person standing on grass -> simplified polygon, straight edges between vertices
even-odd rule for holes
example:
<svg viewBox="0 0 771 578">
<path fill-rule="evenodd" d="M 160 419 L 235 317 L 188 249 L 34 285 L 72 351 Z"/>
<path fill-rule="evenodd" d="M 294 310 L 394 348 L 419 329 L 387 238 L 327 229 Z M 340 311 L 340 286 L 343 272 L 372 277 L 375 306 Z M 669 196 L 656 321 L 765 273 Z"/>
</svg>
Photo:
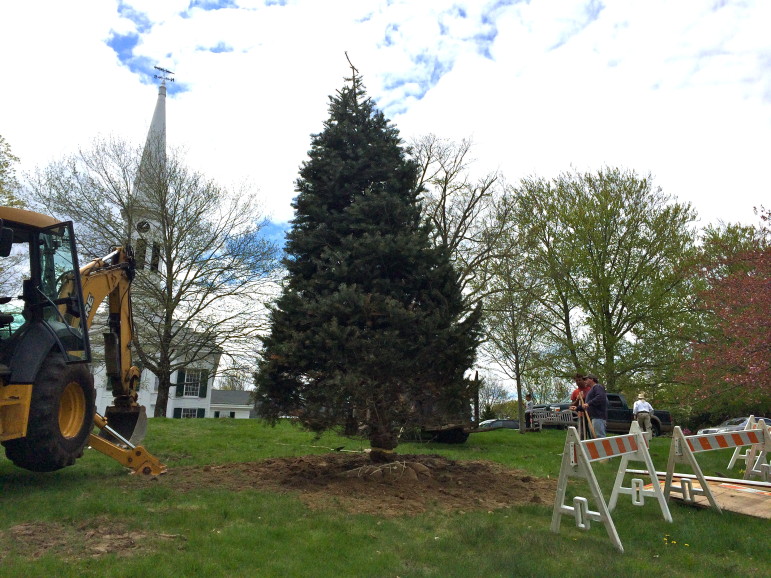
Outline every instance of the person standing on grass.
<svg viewBox="0 0 771 578">
<path fill-rule="evenodd" d="M 633 415 L 643 432 L 648 432 L 652 431 L 651 416 L 654 411 L 651 404 L 645 399 L 645 393 L 640 393 L 633 406 Z"/>
<path fill-rule="evenodd" d="M 588 419 L 585 414 L 583 409 L 583 405 L 592 385 L 585 375 L 578 373 L 574 375 L 576 385 L 576 389 L 571 394 L 571 403 L 570 410 L 578 412 L 579 433 L 581 440 L 590 439 L 585 420 Z"/>
<path fill-rule="evenodd" d="M 606 424 L 608 413 L 608 403 L 607 394 L 605 388 L 599 381 L 598 377 L 592 374 L 585 376 L 593 385 L 586 397 L 584 407 L 592 421 L 595 437 L 600 438 L 606 437 Z"/>
<path fill-rule="evenodd" d="M 532 413 L 534 406 L 533 397 L 531 392 L 528 392 L 525 397 L 525 409 L 524 413 L 525 417 L 525 425 L 528 430 L 532 427 Z"/>
</svg>

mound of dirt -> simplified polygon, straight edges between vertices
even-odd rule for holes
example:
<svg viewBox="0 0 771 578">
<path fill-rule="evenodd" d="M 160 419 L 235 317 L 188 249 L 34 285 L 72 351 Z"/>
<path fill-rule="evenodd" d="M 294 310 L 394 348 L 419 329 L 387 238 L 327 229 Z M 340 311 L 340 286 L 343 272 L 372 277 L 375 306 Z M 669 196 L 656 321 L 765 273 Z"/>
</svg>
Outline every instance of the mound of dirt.
<svg viewBox="0 0 771 578">
<path fill-rule="evenodd" d="M 496 463 L 484 461 L 456 461 L 433 455 L 394 455 L 398 461 L 384 464 L 373 464 L 368 454 L 337 452 L 322 455 L 269 459 L 257 462 L 174 468 L 164 475 L 145 482 L 173 486 L 176 492 L 212 487 L 237 491 L 248 489 L 296 493 L 312 509 L 337 508 L 352 513 L 367 513 L 390 517 L 417 514 L 430 509 L 450 510 L 495 509 L 522 503 L 551 504 L 556 493 L 556 480 L 533 477 L 525 472 L 506 468 Z"/>
<path fill-rule="evenodd" d="M 259 462 L 172 468 L 167 474 L 154 478 L 135 476 L 125 478 L 123 485 L 134 487 L 143 484 L 165 484 L 177 491 L 211 488 L 239 491 L 251 489 L 297 494 L 311 509 L 339 509 L 351 513 L 367 513 L 387 517 L 413 515 L 430 510 L 450 511 L 491 510 L 521 503 L 551 504 L 556 493 L 556 480 L 539 478 L 486 461 L 453 461 L 440 456 L 420 455 L 397 455 L 398 461 L 374 465 L 368 454 L 337 452 L 328 454 L 265 460 Z M 172 543 L 184 541 L 184 536 L 173 534 L 146 534 L 130 530 L 120 522 L 101 517 L 88 520 L 81 524 L 35 523 L 20 524 L 0 533 L 0 543 L 7 540 L 18 554 L 34 559 L 49 553 L 66 558 L 101 557 L 106 554 L 135 556 L 158 545 L 159 541 Z M 7 553 L 0 550 L 0 567 Z"/>
</svg>

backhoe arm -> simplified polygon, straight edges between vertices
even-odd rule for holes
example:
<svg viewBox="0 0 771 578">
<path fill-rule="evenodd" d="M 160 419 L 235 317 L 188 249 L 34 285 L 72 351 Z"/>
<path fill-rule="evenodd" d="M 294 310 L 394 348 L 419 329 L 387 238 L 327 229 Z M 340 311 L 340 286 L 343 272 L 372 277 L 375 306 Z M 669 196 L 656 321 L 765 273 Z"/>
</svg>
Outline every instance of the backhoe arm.
<svg viewBox="0 0 771 578">
<path fill-rule="evenodd" d="M 80 269 L 85 312 L 83 314 L 87 327 L 91 327 L 96 311 L 101 303 L 108 298 L 109 314 L 108 322 L 109 332 L 105 334 L 105 362 L 110 388 L 113 393 L 116 405 L 125 406 L 136 404 L 140 373 L 139 369 L 132 365 L 131 348 L 133 337 L 133 324 L 130 286 L 135 274 L 133 255 L 130 250 L 119 247 L 107 256 L 93 261 Z"/>
<path fill-rule="evenodd" d="M 84 308 L 79 317 L 89 330 L 99 305 L 107 298 L 109 307 L 108 330 L 104 335 L 106 373 L 113 396 L 113 404 L 106 409 L 105 416 L 95 414 L 94 423 L 100 430 L 99 436 L 91 434 L 89 444 L 95 449 L 137 472 L 154 475 L 165 472 L 167 468 L 138 444 L 144 436 L 147 419 L 144 406 L 137 403 L 141 372 L 132 362 L 131 348 L 134 334 L 130 286 L 135 274 L 134 258 L 130 247 L 118 247 L 113 252 L 82 267 L 80 271 Z M 66 295 L 68 290 L 65 283 L 59 295 Z"/>
</svg>

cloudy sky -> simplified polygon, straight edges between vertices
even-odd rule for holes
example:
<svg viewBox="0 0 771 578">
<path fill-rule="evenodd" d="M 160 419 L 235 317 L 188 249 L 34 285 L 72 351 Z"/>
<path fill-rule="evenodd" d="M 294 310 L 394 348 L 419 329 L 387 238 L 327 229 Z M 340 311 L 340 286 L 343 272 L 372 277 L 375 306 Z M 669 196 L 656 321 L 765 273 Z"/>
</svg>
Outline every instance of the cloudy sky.
<svg viewBox="0 0 771 578">
<path fill-rule="evenodd" d="M 695 206 L 703 224 L 719 220 L 756 224 L 752 206 L 771 205 L 771 2 L 763 0 L 455 0 L 11 0 L 0 3 L 0 51 L 3 55 L 0 130 L 26 171 L 54 160 L 101 135 L 117 135 L 137 143 L 144 141 L 158 94 L 154 65 L 175 71 L 167 102 L 168 143 L 185 148 L 189 163 L 225 185 L 248 181 L 263 199 L 267 211 L 276 223 L 289 221 L 297 171 L 327 115 L 328 99 L 350 73 L 345 51 L 363 76 L 369 94 L 407 138 L 431 133 L 451 139 L 473 138 L 477 172 L 499 169 L 511 184 L 528 175 L 550 177 L 570 168 L 594 170 L 612 164 L 651 174 L 664 191 Z"/>
</svg>

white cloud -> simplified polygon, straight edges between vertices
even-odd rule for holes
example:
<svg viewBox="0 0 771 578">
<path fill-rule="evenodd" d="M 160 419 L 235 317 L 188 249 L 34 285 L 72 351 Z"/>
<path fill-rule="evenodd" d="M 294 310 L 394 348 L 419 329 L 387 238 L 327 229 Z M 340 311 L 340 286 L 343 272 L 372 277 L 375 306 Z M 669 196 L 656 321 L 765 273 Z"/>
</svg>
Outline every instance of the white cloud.
<svg viewBox="0 0 771 578">
<path fill-rule="evenodd" d="M 27 170 L 88 142 L 98 133 L 112 133 L 143 142 L 155 102 L 158 87 L 142 83 L 106 43 L 113 33 L 141 32 L 133 55 L 176 72 L 177 83 L 186 89 L 167 100 L 169 142 L 186 147 L 192 165 L 226 184 L 248 180 L 258 188 L 275 220 L 289 220 L 295 177 L 310 145 L 310 134 L 320 131 L 327 115 L 328 99 L 350 73 L 344 50 L 363 75 L 371 96 L 391 115 L 405 138 L 430 132 L 455 138 L 473 137 L 480 169 L 500 168 L 510 182 L 531 173 L 549 177 L 572 166 L 588 170 L 615 163 L 654 175 L 659 185 L 682 200 L 691 201 L 706 220 L 724 219 L 756 222 L 751 210 L 771 197 L 765 174 L 771 147 L 771 37 L 764 28 L 771 19 L 771 2 L 671 2 L 652 0 L 644 3 L 536 0 L 526 3 L 383 0 L 289 1 L 283 6 L 237 1 L 239 8 L 218 10 L 188 9 L 189 1 L 127 0 L 121 4 L 134 10 L 121 18 L 117 1 L 93 0 L 86 2 L 4 3 L 0 9 L 0 49 L 4 55 L 4 87 L 0 129 Z"/>
</svg>

